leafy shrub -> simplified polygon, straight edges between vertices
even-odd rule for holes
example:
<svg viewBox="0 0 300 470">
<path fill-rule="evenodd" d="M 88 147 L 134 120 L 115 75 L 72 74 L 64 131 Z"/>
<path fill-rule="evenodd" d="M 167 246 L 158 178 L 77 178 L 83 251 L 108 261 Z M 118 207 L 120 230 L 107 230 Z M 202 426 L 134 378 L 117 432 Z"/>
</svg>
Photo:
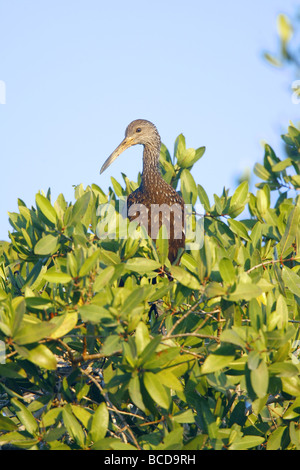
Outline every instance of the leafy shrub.
<svg viewBox="0 0 300 470">
<path fill-rule="evenodd" d="M 190 171 L 205 149 L 186 149 L 184 136 L 180 135 L 176 140 L 174 157 L 162 146 L 161 161 L 164 178 L 175 187 L 179 186 L 186 203 L 195 205 L 200 201 L 205 208 L 203 245 L 201 249 L 183 252 L 179 266 L 170 266 L 167 260 L 167 246 L 161 239 L 155 243 L 150 239 L 102 238 L 98 236 L 105 227 L 97 208 L 108 202 L 118 209 L 118 200 L 138 187 L 123 174 L 123 186 L 114 179 L 107 195 L 96 185 L 75 187 L 75 204 L 67 203 L 61 193 L 53 204 L 50 192 L 36 194 L 36 207 L 29 208 L 19 199 L 19 213 L 9 213 L 11 226 L 10 243 L 2 241 L 0 272 L 0 338 L 6 349 L 6 356 L 0 365 L 0 443 L 4 448 L 49 449 L 138 449 L 151 450 L 174 449 L 300 449 L 300 375 L 299 350 L 300 258 L 299 254 L 300 174 L 300 132 L 291 125 L 283 139 L 289 151 L 288 157 L 282 160 L 266 144 L 263 164 L 256 164 L 254 172 L 261 180 L 255 193 L 249 192 L 248 181 L 243 181 L 231 196 L 227 189 L 211 203 L 203 187 L 195 182 Z"/>
</svg>

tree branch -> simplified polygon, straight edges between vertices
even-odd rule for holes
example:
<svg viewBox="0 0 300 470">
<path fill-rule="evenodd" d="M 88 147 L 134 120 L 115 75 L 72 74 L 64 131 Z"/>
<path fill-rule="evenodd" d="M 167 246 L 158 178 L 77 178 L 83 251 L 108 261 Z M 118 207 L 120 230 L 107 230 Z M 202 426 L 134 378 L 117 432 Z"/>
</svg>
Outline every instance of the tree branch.
<svg viewBox="0 0 300 470">
<path fill-rule="evenodd" d="M 263 262 L 257 265 L 252 267 L 245 272 L 248 274 L 256 269 L 261 268 L 259 267 L 264 267 L 271 264 L 280 263 L 284 263 L 290 261 L 300 261 L 300 257 L 296 257 L 291 257 L 287 259 L 283 260 L 282 259 L 274 260 L 263 261 Z"/>
</svg>

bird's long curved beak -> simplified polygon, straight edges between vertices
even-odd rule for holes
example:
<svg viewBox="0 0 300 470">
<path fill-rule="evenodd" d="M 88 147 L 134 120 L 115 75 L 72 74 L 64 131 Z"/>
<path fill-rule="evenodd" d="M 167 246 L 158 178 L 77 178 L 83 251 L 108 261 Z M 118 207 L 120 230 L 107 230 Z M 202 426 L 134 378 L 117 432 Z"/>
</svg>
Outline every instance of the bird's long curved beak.
<svg viewBox="0 0 300 470">
<path fill-rule="evenodd" d="M 111 164 L 122 152 L 128 148 L 133 145 L 135 145 L 134 139 L 131 136 L 130 138 L 126 137 L 124 139 L 119 145 L 107 159 L 104 163 L 102 167 L 101 166 L 100 174 L 102 174 Z"/>
</svg>

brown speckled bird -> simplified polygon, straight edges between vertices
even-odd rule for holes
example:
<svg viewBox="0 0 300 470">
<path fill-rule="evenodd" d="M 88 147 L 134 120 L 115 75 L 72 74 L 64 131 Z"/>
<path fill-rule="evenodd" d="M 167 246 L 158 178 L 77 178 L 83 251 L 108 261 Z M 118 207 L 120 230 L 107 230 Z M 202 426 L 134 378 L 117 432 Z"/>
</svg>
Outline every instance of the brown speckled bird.
<svg viewBox="0 0 300 470">
<path fill-rule="evenodd" d="M 127 209 L 130 222 L 138 217 L 140 222 L 146 227 L 148 233 L 154 241 L 157 237 L 158 231 L 162 223 L 166 224 L 169 242 L 169 259 L 172 264 L 177 258 L 179 248 L 184 248 L 185 243 L 184 228 L 184 202 L 182 198 L 162 177 L 159 166 L 159 161 L 161 142 L 160 136 L 155 125 L 146 120 L 139 119 L 130 123 L 127 128 L 125 134 L 125 138 L 104 163 L 100 172 L 101 173 L 126 149 L 134 145 L 139 144 L 144 145 L 143 158 L 143 170 L 141 180 L 141 184 L 137 190 L 130 194 L 127 200 Z"/>
</svg>

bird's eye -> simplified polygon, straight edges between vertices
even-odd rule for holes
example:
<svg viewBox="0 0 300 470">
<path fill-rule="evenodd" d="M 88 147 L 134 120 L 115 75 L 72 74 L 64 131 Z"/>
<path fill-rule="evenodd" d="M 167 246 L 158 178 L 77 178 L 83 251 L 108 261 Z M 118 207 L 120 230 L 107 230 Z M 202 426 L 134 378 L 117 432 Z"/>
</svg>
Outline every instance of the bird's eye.
<svg viewBox="0 0 300 470">
<path fill-rule="evenodd" d="M 142 129 L 139 127 L 136 129 L 136 132 L 141 132 Z"/>
</svg>

